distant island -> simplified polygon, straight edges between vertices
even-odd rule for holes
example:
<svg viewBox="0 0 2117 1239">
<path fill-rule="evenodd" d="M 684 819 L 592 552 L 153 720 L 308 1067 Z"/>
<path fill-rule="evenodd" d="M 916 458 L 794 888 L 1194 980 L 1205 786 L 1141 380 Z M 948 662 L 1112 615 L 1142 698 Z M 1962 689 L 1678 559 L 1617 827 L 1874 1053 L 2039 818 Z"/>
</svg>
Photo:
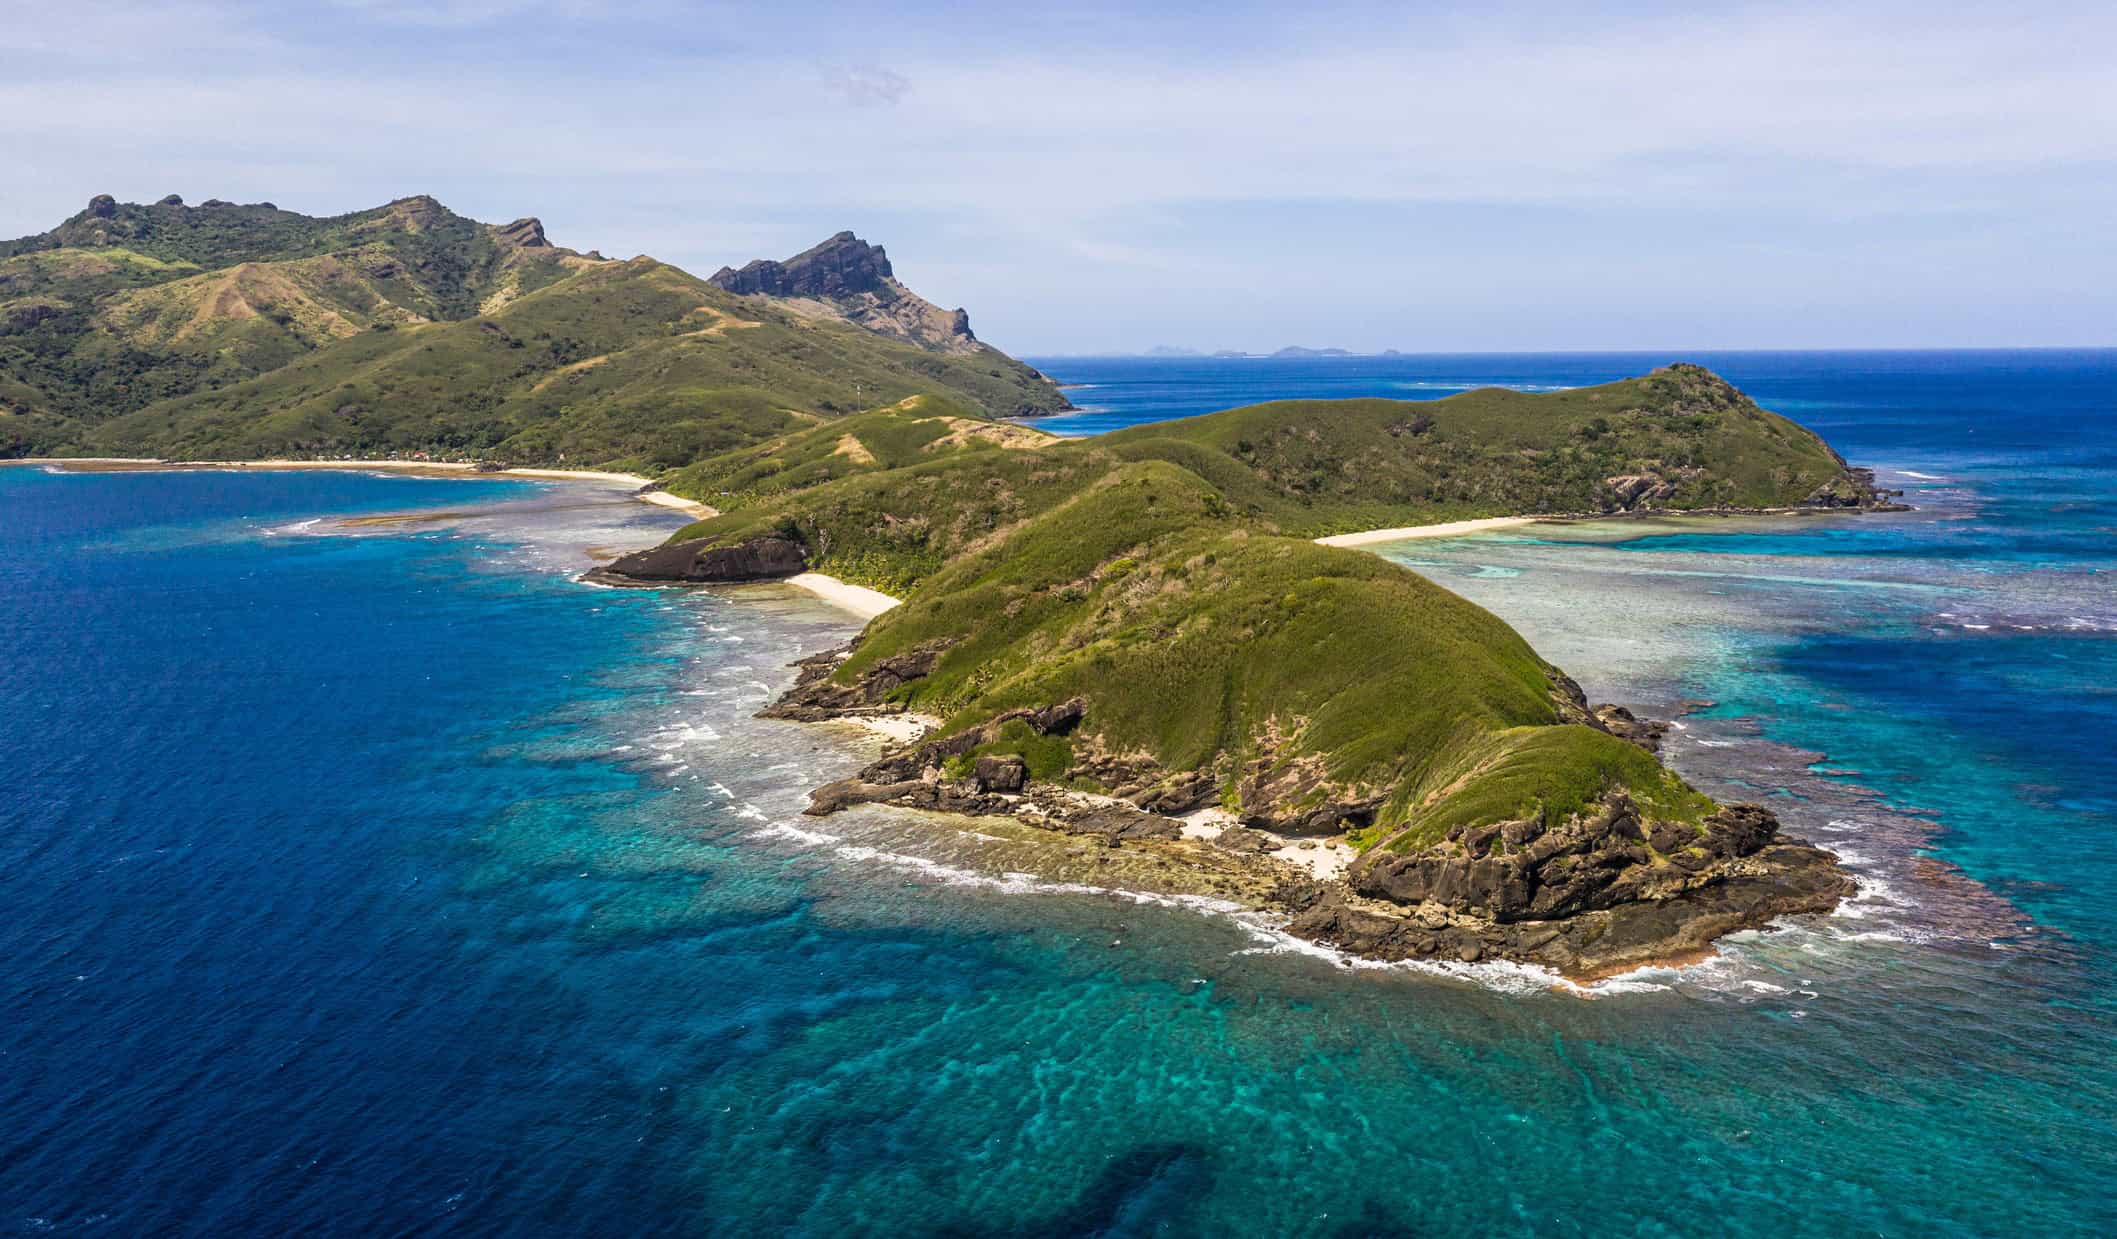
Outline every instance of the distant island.
<svg viewBox="0 0 2117 1239">
<path fill-rule="evenodd" d="M 594 469 L 641 478 L 706 517 L 590 575 L 602 583 L 653 586 L 800 579 L 876 614 L 853 645 L 804 660 L 773 717 L 890 720 L 912 737 L 853 776 L 815 790 L 811 813 L 874 802 L 955 813 L 1004 814 L 1107 846 L 1107 857 L 1288 918 L 1292 933 L 1378 959 L 1521 959 L 1579 977 L 1695 955 L 1722 933 L 1833 906 L 1851 887 L 1829 853 L 1783 836 L 1766 808 L 1714 803 L 1657 760 L 1658 724 L 1589 700 L 1500 619 L 1409 570 L 1318 538 L 1497 518 L 1886 508 L 1891 498 L 1817 438 L 1700 367 L 1676 364 L 1624 382 L 1539 396 L 1490 388 L 1436 401 L 1281 401 L 1069 441 L 1017 421 L 1071 407 L 1050 378 L 976 339 L 967 312 L 933 306 L 899 282 L 884 250 L 843 231 L 786 260 L 754 259 L 701 278 L 645 256 L 622 261 L 553 246 L 535 218 L 483 225 L 420 195 L 334 218 L 173 195 L 146 206 L 100 197 L 51 231 L 0 244 L 0 455 L 413 460 Z M 1347 350 L 1288 347 L 1273 358 L 1346 358 Z"/>
<path fill-rule="evenodd" d="M 1348 358 L 1355 357 L 1400 357 L 1408 355 L 1395 349 L 1386 349 L 1376 353 L 1365 353 L 1338 347 L 1314 348 L 1299 346 L 1286 346 L 1269 353 L 1255 353 L 1238 350 L 1217 350 L 1212 352 L 1175 346 L 1157 345 L 1144 350 L 1139 356 L 1157 359 L 1260 359 Z"/>
</svg>

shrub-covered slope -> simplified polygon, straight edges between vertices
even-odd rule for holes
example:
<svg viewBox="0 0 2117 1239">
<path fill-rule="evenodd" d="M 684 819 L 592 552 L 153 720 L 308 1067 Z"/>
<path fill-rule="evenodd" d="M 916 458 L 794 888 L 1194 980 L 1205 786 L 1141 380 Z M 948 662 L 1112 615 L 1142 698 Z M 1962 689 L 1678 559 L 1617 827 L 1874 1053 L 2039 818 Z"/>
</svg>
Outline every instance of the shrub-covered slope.
<svg viewBox="0 0 2117 1239">
<path fill-rule="evenodd" d="M 827 418 L 915 395 L 945 396 L 973 416 L 1065 408 L 1065 398 L 1042 376 L 982 344 L 952 351 L 927 348 L 789 299 L 738 295 L 648 258 L 615 263 L 551 246 L 533 218 L 498 227 L 468 220 L 421 196 L 351 215 L 317 219 L 263 205 L 116 204 L 104 197 L 52 232 L 0 245 L 0 454 L 96 452 L 187 457 L 398 455 L 501 456 L 518 463 L 628 464 L 653 470 L 685 464 Z"/>
<path fill-rule="evenodd" d="M 1175 459 L 1225 485 L 1231 496 L 1290 532 L 1314 535 L 1408 523 L 1396 518 L 1414 511 L 1424 520 L 1525 513 L 1583 513 L 1649 507 L 1672 510 L 1781 507 L 1852 495 L 1843 462 L 1813 433 L 1761 407 L 1701 366 L 1675 365 L 1648 375 L 1594 387 L 1542 394 L 1485 388 L 1426 403 L 1373 399 L 1275 402 L 1117 432 L 1102 441 L 1121 456 Z"/>
<path fill-rule="evenodd" d="M 815 661 L 777 710 L 797 719 L 914 710 L 943 719 L 933 738 L 818 793 L 818 812 L 868 800 L 973 812 L 1036 812 L 1124 839 L 1177 839 L 1168 815 L 1216 805 L 1269 832 L 1341 836 L 1363 852 L 1342 888 L 1293 900 L 1303 933 L 1388 956 L 1499 952 L 1580 971 L 1700 945 L 1716 932 L 1834 903 L 1844 888 L 1826 853 L 1776 838 L 1776 823 L 1762 809 L 1718 807 L 1588 707 L 1576 688 L 1494 615 L 1383 559 L 1284 535 L 1498 512 L 1785 506 L 1872 495 L 1814 435 L 1759 409 L 1707 372 L 1685 367 L 1560 398 L 1481 392 L 1427 405 L 1380 401 L 1270 404 L 1092 440 L 933 452 L 938 430 L 905 410 L 877 411 L 848 445 L 810 427 L 688 478 L 733 509 L 681 531 L 669 545 L 616 563 L 614 579 L 743 577 L 758 563 L 819 568 L 902 594 L 841 662 Z M 1066 793 L 1099 793 L 1132 808 L 1083 808 Z M 1436 479 L 1466 488 L 1435 497 Z"/>
<path fill-rule="evenodd" d="M 1219 503 L 1260 530 L 1306 537 L 1482 516 L 1853 505 L 1875 501 L 1872 487 L 1813 433 L 1756 405 L 1718 377 L 1696 366 L 1674 366 L 1645 377 L 1578 391 L 1534 395 L 1486 389 L 1427 403 L 1374 400 L 1276 402 L 1132 429 L 1088 440 L 1052 440 L 1033 450 L 946 458 L 906 457 L 898 470 L 817 461 L 825 437 L 815 431 L 771 442 L 709 474 L 678 474 L 671 488 L 724 509 L 724 514 L 675 535 L 719 546 L 781 529 L 796 533 L 823 569 L 888 591 L 906 588 L 976 542 L 1062 502 L 1127 463 L 1157 461 L 1177 466 L 1211 484 Z"/>
</svg>

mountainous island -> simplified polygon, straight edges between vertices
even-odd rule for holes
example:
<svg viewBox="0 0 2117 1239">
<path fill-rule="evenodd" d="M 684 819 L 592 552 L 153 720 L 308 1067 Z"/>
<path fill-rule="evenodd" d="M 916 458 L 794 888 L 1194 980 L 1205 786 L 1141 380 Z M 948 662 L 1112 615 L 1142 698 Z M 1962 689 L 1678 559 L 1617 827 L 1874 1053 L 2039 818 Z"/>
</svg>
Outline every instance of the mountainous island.
<svg viewBox="0 0 2117 1239">
<path fill-rule="evenodd" d="M 191 207 L 174 194 L 154 204 L 120 204 L 103 195 L 50 232 L 0 243 L 0 454 L 141 455 L 187 458 L 426 456 L 540 465 L 613 463 L 649 473 L 909 395 L 940 395 L 982 416 L 1034 415 L 1071 407 L 1048 379 L 974 338 L 966 314 L 931 306 L 897 283 L 884 252 L 843 233 L 783 263 L 759 262 L 705 280 L 645 256 L 619 262 L 554 246 L 533 217 L 498 226 L 465 219 L 424 195 L 329 219 L 213 199 Z"/>
<path fill-rule="evenodd" d="M 815 814 L 865 802 L 1018 817 L 1192 874 L 1198 888 L 1285 912 L 1296 934 L 1376 958 L 1520 959 L 1582 977 L 1698 952 L 1719 934 L 1833 906 L 1851 887 L 1828 853 L 1782 835 L 1767 809 L 1714 803 L 1657 760 L 1655 725 L 1590 702 L 1500 619 L 1418 575 L 1369 554 L 1316 544 L 1325 535 L 1477 517 L 1879 508 L 1888 498 L 1815 436 L 1697 366 L 1677 365 L 1601 387 L 1534 395 L 1490 388 L 1435 401 L 1280 401 L 1074 441 L 1017 421 L 1070 407 L 1051 380 L 975 338 L 965 311 L 937 308 L 899 283 L 884 251 L 844 232 L 784 261 L 756 260 L 700 278 L 646 256 L 620 261 L 552 246 L 535 218 L 483 225 L 418 196 L 331 218 L 173 195 L 147 206 L 100 197 L 52 231 L 0 244 L 0 455 L 466 460 L 638 471 L 719 513 L 593 574 L 612 584 L 731 583 L 823 572 L 901 597 L 849 647 L 810 658 L 771 714 L 797 720 L 915 714 L 932 729 L 812 798 Z M 1335 873 L 1280 860 L 1289 843 L 1312 842 L 1347 860 Z"/>
</svg>

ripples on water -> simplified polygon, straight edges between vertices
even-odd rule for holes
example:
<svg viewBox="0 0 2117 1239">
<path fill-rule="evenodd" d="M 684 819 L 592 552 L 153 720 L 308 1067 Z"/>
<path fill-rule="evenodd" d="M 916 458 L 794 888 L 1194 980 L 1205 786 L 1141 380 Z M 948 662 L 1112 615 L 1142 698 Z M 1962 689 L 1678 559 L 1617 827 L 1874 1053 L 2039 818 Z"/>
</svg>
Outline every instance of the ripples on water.
<svg viewBox="0 0 2117 1239">
<path fill-rule="evenodd" d="M 1396 553 L 1510 617 L 1600 696 L 1652 707 L 1709 698 L 1671 739 L 1673 760 L 1718 793 L 1759 795 L 1862 872 L 1862 894 L 1835 917 L 1740 939 L 1708 965 L 1634 975 L 1590 1002 L 1489 970 L 1474 979 L 1342 966 L 1193 900 L 1100 895 L 1095 856 L 1042 851 L 1006 827 L 877 810 L 804 820 L 805 789 L 857 764 L 877 743 L 857 731 L 754 720 L 795 657 L 849 636 L 852 623 L 791 590 L 684 593 L 596 590 L 571 583 L 588 547 L 652 539 L 673 517 L 565 488 L 354 477 L 50 477 L 0 469 L 1 599 L 18 654 L 0 670 L 0 860 L 8 1022 L 0 1031 L 0 1205 L 6 1225 L 32 1230 L 858 1233 L 2097 1233 L 2109 1230 L 2111 1106 L 2108 802 L 2087 737 L 2011 734 L 2024 691 L 2096 729 L 2109 702 L 2100 635 L 2029 626 L 2108 614 L 2107 598 L 2061 572 L 1832 551 L 1826 527 L 1746 531 L 1704 548 L 1636 528 L 1413 545 Z M 319 535 L 319 514 L 489 503 L 496 514 L 440 527 Z M 1990 520 L 1993 490 L 1981 476 L 1965 488 Z"/>
</svg>

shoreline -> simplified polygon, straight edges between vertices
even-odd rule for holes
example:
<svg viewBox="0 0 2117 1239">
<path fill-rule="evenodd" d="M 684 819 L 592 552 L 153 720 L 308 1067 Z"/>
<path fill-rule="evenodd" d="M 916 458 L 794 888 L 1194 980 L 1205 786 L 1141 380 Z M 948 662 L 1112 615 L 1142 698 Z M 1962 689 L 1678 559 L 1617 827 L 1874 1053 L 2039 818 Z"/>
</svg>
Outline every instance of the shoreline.
<svg viewBox="0 0 2117 1239">
<path fill-rule="evenodd" d="M 819 598 L 865 619 L 871 619 L 901 604 L 901 599 L 821 573 L 806 572 L 782 579 L 784 583 L 813 594 Z"/>
<path fill-rule="evenodd" d="M 214 470 L 292 471 L 305 470 L 371 471 L 447 477 L 512 477 L 653 487 L 652 479 L 614 471 L 535 468 L 481 470 L 467 463 L 365 460 L 319 461 L 270 460 L 173 462 L 151 459 L 102 458 L 21 460 L 1 463 L 36 464 L 83 472 Z M 1585 995 L 1601 982 L 1655 969 L 1679 970 L 1718 956 L 1715 944 L 1680 944 L 1666 954 L 1608 960 L 1577 970 L 1493 955 L 1490 961 L 1546 973 L 1544 987 Z M 1394 541 L 1454 536 L 1521 527 L 1545 521 L 1563 523 L 1578 516 L 1502 516 L 1362 531 L 1314 539 L 1320 545 L 1354 549 Z M 1340 881 L 1354 854 L 1339 841 L 1269 837 L 1273 846 L 1252 862 L 1286 867 L 1319 884 Z M 780 580 L 866 621 L 901 604 L 899 598 L 822 573 L 804 572 Z M 939 720 L 909 716 L 882 721 L 847 717 L 892 745 L 914 745 Z M 1438 961 L 1376 956 L 1349 946 L 1332 946 L 1300 934 L 1287 941 L 1302 942 L 1348 966 L 1419 966 Z M 713 509 L 654 490 L 644 490 L 629 497 L 679 510 L 714 515 Z M 1236 902 L 1276 923 L 1291 910 L 1254 894 Z M 1182 831 L 1193 851 L 1219 832 L 1196 829 Z M 1008 813 L 1010 819 L 1051 831 L 1054 826 Z M 1440 970 L 1453 973 L 1453 960 L 1445 960 Z M 1465 955 L 1465 966 L 1487 962 Z M 1076 833 L 1059 828 L 1061 838 Z"/>
<path fill-rule="evenodd" d="M 641 475 L 601 470 L 572 470 L 538 467 L 491 469 L 464 462 L 373 459 L 315 460 L 275 459 L 174 461 L 157 458 L 22 458 L 0 461 L 0 466 L 35 466 L 56 467 L 69 472 L 110 472 L 255 471 L 323 471 L 388 472 L 419 476 L 531 479 L 561 481 L 597 482 L 635 487 L 633 498 L 702 519 L 720 515 L 716 508 L 660 490 L 661 483 Z"/>
<path fill-rule="evenodd" d="M 1440 537 L 1521 526 L 1552 519 L 1539 516 L 1486 518 L 1361 532 L 1316 539 L 1319 544 L 1338 547 L 1355 547 L 1375 543 L 1429 537 Z M 872 619 L 901 604 L 902 599 L 822 573 L 805 572 L 779 579 L 784 583 L 806 591 L 863 619 Z M 651 494 L 639 496 L 651 502 L 656 498 Z"/>
<path fill-rule="evenodd" d="M 1755 517 L 1803 517 L 1821 515 L 1857 515 L 1872 512 L 1906 512 L 1916 510 L 1909 505 L 1895 504 L 1871 508 L 1823 507 L 1656 509 L 1603 512 L 1554 513 L 1477 518 L 1415 526 L 1368 530 L 1313 538 L 1315 544 L 1339 548 L 1356 548 L 1379 543 L 1439 537 L 1448 537 L 1522 527 L 1540 523 L 1574 524 L 1604 521 L 1643 520 L 1679 521 Z"/>
<path fill-rule="evenodd" d="M 1415 526 L 1378 529 L 1314 538 L 1317 544 L 1330 547 L 1349 548 L 1385 542 L 1433 537 L 1441 537 L 1519 527 L 1555 518 L 1537 516 L 1504 516 L 1453 521 Z"/>
</svg>

